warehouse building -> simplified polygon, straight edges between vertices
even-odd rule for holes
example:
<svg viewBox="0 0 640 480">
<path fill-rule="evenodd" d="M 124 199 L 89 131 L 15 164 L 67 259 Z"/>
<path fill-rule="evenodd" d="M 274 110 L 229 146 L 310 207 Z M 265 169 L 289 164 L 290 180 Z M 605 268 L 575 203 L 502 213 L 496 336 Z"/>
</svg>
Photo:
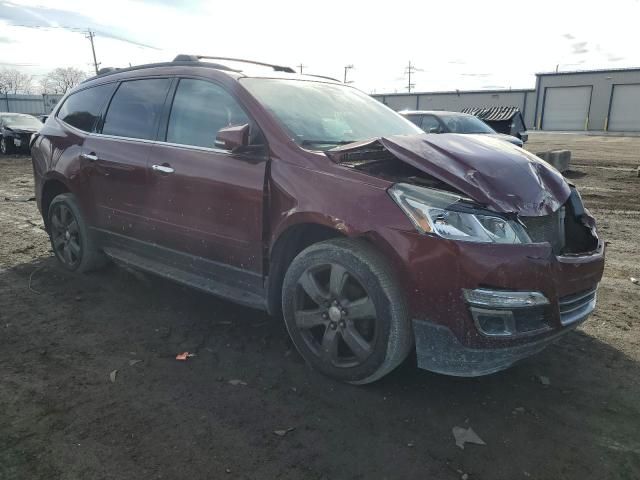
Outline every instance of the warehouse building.
<svg viewBox="0 0 640 480">
<path fill-rule="evenodd" d="M 536 74 L 536 88 L 532 90 L 497 90 L 475 91 L 431 92 L 374 95 L 374 97 L 396 110 L 408 109 L 429 110 L 447 110 L 458 111 L 472 107 L 512 106 L 519 108 L 529 129 L 536 129 L 550 131 L 587 131 L 640 132 L 640 68 L 541 73 Z"/>
</svg>

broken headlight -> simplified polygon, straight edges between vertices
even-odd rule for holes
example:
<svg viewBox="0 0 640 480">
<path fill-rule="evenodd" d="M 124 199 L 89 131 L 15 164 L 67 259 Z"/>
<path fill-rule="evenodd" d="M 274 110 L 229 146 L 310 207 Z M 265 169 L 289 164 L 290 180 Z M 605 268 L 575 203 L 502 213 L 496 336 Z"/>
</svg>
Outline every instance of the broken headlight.
<svg viewBox="0 0 640 480">
<path fill-rule="evenodd" d="M 391 196 L 421 233 L 431 233 L 447 239 L 486 243 L 503 243 L 514 244 L 531 242 L 524 228 L 518 222 L 483 212 L 475 212 L 470 201 L 452 193 L 401 183 L 393 186 L 388 190 Z"/>
</svg>

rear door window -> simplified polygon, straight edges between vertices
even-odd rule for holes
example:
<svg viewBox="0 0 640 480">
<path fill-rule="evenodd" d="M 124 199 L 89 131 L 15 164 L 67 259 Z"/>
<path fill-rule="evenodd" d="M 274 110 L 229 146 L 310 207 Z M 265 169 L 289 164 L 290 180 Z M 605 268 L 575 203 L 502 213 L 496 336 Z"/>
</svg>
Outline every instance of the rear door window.
<svg viewBox="0 0 640 480">
<path fill-rule="evenodd" d="M 175 94 L 167 128 L 166 142 L 179 144 L 213 148 L 216 136 L 219 130 L 225 127 L 249 124 L 250 120 L 238 103 L 231 95 L 220 86 L 206 81 L 191 79 L 181 79 Z"/>
<path fill-rule="evenodd" d="M 116 92 L 108 108 L 102 129 L 102 134 L 141 139 L 155 139 L 158 123 L 170 84 L 170 79 L 144 79 L 122 82 Z"/>
<path fill-rule="evenodd" d="M 93 132 L 103 108 L 114 90 L 116 83 L 87 88 L 69 96 L 61 107 L 57 115 L 62 120 L 68 124 L 86 132 Z"/>
</svg>

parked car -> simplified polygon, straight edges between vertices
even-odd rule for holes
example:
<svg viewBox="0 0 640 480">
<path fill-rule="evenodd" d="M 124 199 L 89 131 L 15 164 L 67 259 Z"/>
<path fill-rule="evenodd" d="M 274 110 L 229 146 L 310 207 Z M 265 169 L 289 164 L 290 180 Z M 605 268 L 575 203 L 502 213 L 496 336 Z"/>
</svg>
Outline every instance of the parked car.
<svg viewBox="0 0 640 480">
<path fill-rule="evenodd" d="M 450 133 L 487 135 L 513 144 L 519 147 L 523 147 L 523 142 L 520 138 L 510 135 L 498 133 L 480 119 L 473 115 L 458 112 L 440 111 L 412 111 L 406 110 L 398 113 L 404 116 L 427 133 Z"/>
<path fill-rule="evenodd" d="M 575 187 L 534 155 L 487 135 L 426 134 L 409 121 L 357 89 L 329 79 L 297 74 L 288 67 L 246 64 L 246 71 L 231 69 L 209 57 L 180 56 L 173 62 L 133 67 L 92 77 L 67 94 L 34 139 L 32 150 L 37 201 L 55 254 L 63 267 L 79 273 L 100 267 L 110 258 L 283 318 L 299 354 L 324 374 L 354 384 L 373 382 L 393 370 L 415 349 L 419 367 L 449 375 L 478 376 L 501 370 L 540 350 L 583 322 L 595 307 L 597 286 L 604 268 L 604 244 Z"/>
<path fill-rule="evenodd" d="M 28 152 L 30 139 L 32 134 L 38 131 L 42 124 L 38 119 L 31 115 L 16 113 L 0 113 L 0 130 L 1 134 L 0 141 L 0 152 L 4 155 L 10 154 L 19 151 Z"/>
</svg>

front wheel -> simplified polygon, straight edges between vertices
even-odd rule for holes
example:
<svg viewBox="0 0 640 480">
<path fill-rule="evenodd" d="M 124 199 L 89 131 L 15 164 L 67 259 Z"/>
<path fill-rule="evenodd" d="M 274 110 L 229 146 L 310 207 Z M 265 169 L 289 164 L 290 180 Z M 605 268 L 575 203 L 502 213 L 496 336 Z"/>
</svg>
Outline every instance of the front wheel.
<svg viewBox="0 0 640 480">
<path fill-rule="evenodd" d="M 292 262 L 285 276 L 282 293 L 283 313 L 287 329 L 297 349 L 307 362 L 323 373 L 338 380 L 356 384 L 364 384 L 373 382 L 390 372 L 405 359 L 413 344 L 413 338 L 405 301 L 396 278 L 384 259 L 366 243 L 359 240 L 337 239 L 318 243 L 302 251 Z"/>
<path fill-rule="evenodd" d="M 6 137 L 2 137 L 1 139 L 0 137 L 0 153 L 2 153 L 2 155 L 8 155 L 12 153 L 13 151 L 13 142 L 8 140 Z"/>
</svg>

